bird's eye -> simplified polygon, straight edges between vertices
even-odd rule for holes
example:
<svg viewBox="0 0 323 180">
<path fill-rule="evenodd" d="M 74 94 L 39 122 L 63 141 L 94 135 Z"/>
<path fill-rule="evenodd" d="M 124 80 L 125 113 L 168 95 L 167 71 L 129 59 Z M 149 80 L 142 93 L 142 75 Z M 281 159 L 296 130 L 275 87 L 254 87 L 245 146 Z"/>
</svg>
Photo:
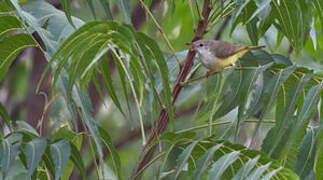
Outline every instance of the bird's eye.
<svg viewBox="0 0 323 180">
<path fill-rule="evenodd" d="M 203 47 L 203 44 L 199 44 L 200 47 Z"/>
</svg>

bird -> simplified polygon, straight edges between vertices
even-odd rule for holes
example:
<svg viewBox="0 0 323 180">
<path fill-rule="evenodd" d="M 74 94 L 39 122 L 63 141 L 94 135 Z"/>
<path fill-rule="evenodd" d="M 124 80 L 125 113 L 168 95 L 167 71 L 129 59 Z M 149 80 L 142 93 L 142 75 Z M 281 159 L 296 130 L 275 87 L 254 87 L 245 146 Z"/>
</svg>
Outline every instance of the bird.
<svg viewBox="0 0 323 180">
<path fill-rule="evenodd" d="M 253 46 L 249 47 L 241 44 L 233 43 L 228 42 L 220 40 L 202 39 L 198 40 L 191 43 L 185 43 L 188 45 L 194 50 L 198 53 L 200 61 L 206 68 L 210 70 L 208 73 L 215 72 L 219 72 L 223 71 L 226 67 L 230 66 L 234 66 L 237 60 L 250 50 L 259 49 L 265 48 L 265 46 Z"/>
</svg>

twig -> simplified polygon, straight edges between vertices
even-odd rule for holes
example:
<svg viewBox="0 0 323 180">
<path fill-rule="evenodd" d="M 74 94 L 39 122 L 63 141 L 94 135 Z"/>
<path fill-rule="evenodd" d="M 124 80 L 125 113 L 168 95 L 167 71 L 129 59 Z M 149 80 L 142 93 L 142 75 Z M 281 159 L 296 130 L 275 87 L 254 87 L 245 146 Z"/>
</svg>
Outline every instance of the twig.
<svg viewBox="0 0 323 180">
<path fill-rule="evenodd" d="M 161 34 L 167 45 L 175 57 L 176 60 L 180 67 L 182 67 L 182 63 L 176 54 L 176 53 L 170 42 L 167 37 L 162 28 L 158 23 L 156 19 L 155 19 L 153 15 L 150 11 L 148 7 L 146 5 L 142 0 L 139 0 L 142 5 L 145 9 L 147 13 L 148 13 L 156 27 L 157 27 L 158 30 Z"/>
<path fill-rule="evenodd" d="M 204 125 L 197 126 L 190 128 L 178 131 L 175 133 L 181 133 L 197 130 L 209 127 L 210 126 L 209 122 L 208 124 L 204 124 Z M 222 122 L 215 122 L 211 124 L 213 126 L 217 126 L 230 124 L 234 123 L 231 121 L 226 121 Z M 259 123 L 259 120 L 245 120 L 247 121 L 243 121 L 246 123 Z M 262 122 L 267 123 L 275 123 L 275 120 L 265 120 Z"/>
</svg>

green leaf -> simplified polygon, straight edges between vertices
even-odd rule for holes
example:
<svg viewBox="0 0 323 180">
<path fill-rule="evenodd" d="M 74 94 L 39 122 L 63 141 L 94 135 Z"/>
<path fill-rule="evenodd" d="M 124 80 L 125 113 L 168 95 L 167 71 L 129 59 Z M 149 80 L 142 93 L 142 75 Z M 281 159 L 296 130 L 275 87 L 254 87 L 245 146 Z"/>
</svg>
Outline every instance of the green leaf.
<svg viewBox="0 0 323 180">
<path fill-rule="evenodd" d="M 4 177 L 6 177 L 8 172 L 13 165 L 14 165 L 16 157 L 20 152 L 20 148 L 21 144 L 20 142 L 22 139 L 22 135 L 20 134 L 11 134 L 7 139 L 3 139 L 1 140 L 0 149 L 0 154 L 1 160 L 0 158 L 1 171 Z"/>
<path fill-rule="evenodd" d="M 25 148 L 25 152 L 27 160 L 28 174 L 29 177 L 31 177 L 38 165 L 46 149 L 46 147 L 47 143 L 45 139 L 41 137 L 38 137 L 27 143 Z"/>
<path fill-rule="evenodd" d="M 16 34 L 4 39 L 0 42 L 0 80 L 2 79 L 7 72 L 11 64 L 16 57 L 24 48 L 32 46 L 37 46 L 37 45 L 31 36 L 27 34 Z"/>
<path fill-rule="evenodd" d="M 250 174 L 246 179 L 246 180 L 250 180 L 259 179 L 262 174 L 267 170 L 265 169 L 268 169 L 271 163 L 270 162 L 266 164 L 262 166 L 261 166 L 258 168 L 257 168 L 250 173 Z"/>
<path fill-rule="evenodd" d="M 17 10 L 17 15 L 19 16 L 35 30 L 37 31 L 44 43 L 47 51 L 46 56 L 47 59 L 52 59 L 56 60 L 61 54 L 59 54 L 54 59 L 54 53 L 65 50 L 66 46 L 71 44 L 68 43 L 61 46 L 60 44 L 63 39 L 73 39 L 80 34 L 76 34 L 70 35 L 74 30 L 67 21 L 60 21 L 56 19 L 56 15 L 61 16 L 65 16 L 64 14 L 53 7 L 46 2 L 42 1 L 36 1 L 30 6 L 24 10 L 21 8 L 16 0 L 12 0 L 14 5 Z M 72 91 L 72 95 L 71 99 L 67 99 L 67 85 L 68 79 L 67 74 L 67 70 L 64 68 L 60 74 L 59 79 L 59 87 L 60 91 L 67 103 L 69 109 L 72 115 L 76 121 L 76 110 L 84 121 L 84 122 L 96 145 L 96 150 L 101 163 L 103 166 L 103 155 L 101 143 L 98 130 L 96 124 L 92 114 L 92 106 L 88 96 L 81 91 L 77 85 Z M 46 29 L 42 28 L 42 23 L 40 20 L 45 19 L 41 17 L 37 18 L 29 13 L 28 10 L 35 10 L 35 9 L 41 12 L 43 16 L 50 17 L 54 19 L 53 21 L 49 21 Z M 74 24 L 78 27 L 84 23 L 80 20 L 75 21 L 73 20 Z M 112 31 L 115 23 L 110 23 L 104 22 L 110 26 Z M 99 175 L 103 174 L 106 169 L 99 169 Z M 93 28 L 91 23 L 91 28 L 94 32 L 103 27 L 97 28 Z M 77 128 L 77 124 L 74 120 L 74 128 Z M 61 26 L 66 28 L 56 28 Z M 58 51 L 58 46 L 59 44 L 60 48 Z M 48 63 L 50 64 L 54 62 L 54 61 Z M 82 34 L 85 31 L 81 31 Z M 57 36 L 53 36 L 54 33 Z M 50 66 L 46 68 L 50 69 Z M 73 153 L 73 147 L 72 149 L 72 155 Z"/>
<path fill-rule="evenodd" d="M 257 16 L 257 15 L 261 16 L 262 15 L 264 11 L 271 11 L 271 9 L 270 4 L 271 0 L 255 0 L 255 2 L 257 6 L 256 12 L 255 10 L 252 15 L 247 22 L 250 22 L 248 21 L 255 19 L 253 18 Z M 266 19 L 266 16 L 263 16 L 260 18 L 265 19 Z M 267 15 L 268 15 L 268 12 L 264 13 Z"/>
<path fill-rule="evenodd" d="M 53 177 L 55 174 L 55 165 L 51 156 L 50 148 L 48 147 L 47 147 L 44 154 L 43 155 L 42 159 L 46 167 Z M 39 174 L 39 171 L 35 172 L 38 174 Z"/>
<path fill-rule="evenodd" d="M 238 24 L 241 23 L 245 24 L 246 22 L 250 20 L 250 18 L 253 14 L 254 11 L 256 11 L 257 7 L 255 3 L 253 1 L 249 0 L 235 0 L 235 4 L 234 10 L 232 14 L 231 20 L 230 35 L 232 34 Z"/>
<path fill-rule="evenodd" d="M 125 23 L 130 24 L 131 24 L 130 14 L 130 10 L 129 3 L 127 0 L 114 0 L 116 3 L 118 7 L 118 8 L 122 14 L 123 16 L 123 20 L 124 18 Z"/>
<path fill-rule="evenodd" d="M 294 168 L 294 172 L 296 172 L 302 179 L 306 179 L 306 177 L 310 174 L 313 169 L 315 156 L 315 138 L 316 134 L 314 130 L 313 129 L 309 129 L 304 137 L 299 148 L 299 152 L 298 154 L 296 163 Z"/>
<path fill-rule="evenodd" d="M 74 154 L 76 153 L 80 154 L 79 150 L 80 151 L 82 143 L 82 134 L 77 134 L 70 130 L 68 126 L 63 126 L 65 127 L 62 127 L 55 133 L 54 140 L 55 141 L 62 139 L 68 140 L 70 142 L 70 146 L 74 146 L 69 148 L 71 148 L 71 155 L 70 159 L 67 163 L 62 173 L 61 178 L 63 180 L 68 180 L 73 169 L 74 165 L 72 156 L 78 156 Z M 78 167 L 82 166 L 83 163 L 81 159 L 77 162 L 75 162 L 75 164 L 78 163 L 77 166 Z M 85 173 L 84 171 L 80 173 L 82 176 L 84 180 L 85 177 Z M 83 166 L 83 171 L 84 169 L 84 164 Z M 80 167 L 79 170 L 81 170 Z"/>
<path fill-rule="evenodd" d="M 299 22 L 298 15 L 297 7 L 295 1 L 283 0 L 277 1 L 279 0 L 274 0 L 270 2 L 272 2 L 272 6 L 274 11 L 277 12 L 277 18 L 281 27 L 281 30 L 288 39 L 295 49 L 298 51 L 299 47 L 298 27 Z"/>
<path fill-rule="evenodd" d="M 103 128 L 99 126 L 98 128 L 99 130 L 101 139 L 104 144 L 109 150 L 113 164 L 114 170 L 117 174 L 119 179 L 121 179 L 121 163 L 120 158 L 115 148 L 109 135 Z"/>
<path fill-rule="evenodd" d="M 116 92 L 112 83 L 112 79 L 110 70 L 110 66 L 109 61 L 107 57 L 103 57 L 103 60 L 101 62 L 102 73 L 103 81 L 104 81 L 105 87 L 111 98 L 114 103 L 119 110 L 123 115 L 125 115 L 121 107 L 121 105 L 119 101 L 119 98 L 117 97 Z"/>
<path fill-rule="evenodd" d="M 129 115 L 130 116 L 132 111 L 131 109 L 129 97 L 128 92 L 128 88 L 129 86 L 127 81 L 126 80 L 126 69 L 123 68 L 121 64 L 122 63 L 120 58 L 117 57 L 116 52 L 111 52 L 113 59 L 118 70 L 120 81 L 121 81 L 122 91 L 126 101 Z M 138 113 L 141 113 L 139 110 Z"/>
<path fill-rule="evenodd" d="M 71 159 L 78 169 L 81 175 L 83 180 L 87 179 L 86 178 L 86 171 L 82 156 L 81 157 L 80 150 L 73 144 L 71 144 Z"/>
<path fill-rule="evenodd" d="M 11 124 L 10 119 L 8 113 L 5 108 L 2 104 L 1 102 L 0 104 L 0 115 L 3 119 L 9 128 L 10 126 L 11 128 Z M 3 135 L 2 132 L 3 134 L 2 129 L 3 129 L 1 123 L 0 124 L 0 128 L 1 128 L 0 132 L 1 136 Z"/>
<path fill-rule="evenodd" d="M 71 1 L 69 0 L 60 0 L 60 2 L 62 6 L 65 13 L 66 17 L 71 25 L 75 28 L 76 28 L 71 17 L 71 9 L 70 5 Z"/>
<path fill-rule="evenodd" d="M 87 3 L 94 18 L 95 20 L 96 18 L 96 13 L 94 12 L 96 12 L 94 7 L 93 0 L 87 0 Z"/>
<path fill-rule="evenodd" d="M 323 167 L 323 136 L 322 125 L 321 128 L 317 136 L 317 148 L 315 156 L 315 160 L 314 169 L 316 179 L 322 179 L 323 177 L 323 171 L 321 171 Z M 321 106 L 322 108 L 322 103 Z"/>
<path fill-rule="evenodd" d="M 110 9 L 110 5 L 109 0 L 102 0 L 98 1 L 100 2 L 104 9 L 106 15 L 109 20 L 113 20 L 113 16 Z"/>
<path fill-rule="evenodd" d="M 221 144 L 219 144 L 211 148 L 200 157 L 197 162 L 196 168 L 193 173 L 193 179 L 198 180 L 202 178 L 203 173 L 208 167 L 212 161 L 214 153 L 223 145 Z"/>
<path fill-rule="evenodd" d="M 214 163 L 211 168 L 209 172 L 209 178 L 207 179 L 211 180 L 213 179 L 220 180 L 222 175 L 227 168 L 238 159 L 240 153 L 239 151 L 236 151 L 232 152 L 223 156 Z"/>
<path fill-rule="evenodd" d="M 186 147 L 184 151 L 181 153 L 176 161 L 177 161 L 177 166 L 178 168 L 175 175 L 175 178 L 176 180 L 183 169 L 189 158 L 191 154 L 191 153 L 198 142 L 199 141 L 194 141 L 194 142 L 190 144 L 190 145 Z"/>
<path fill-rule="evenodd" d="M 251 159 L 245 164 L 241 167 L 235 176 L 232 180 L 243 180 L 247 177 L 250 172 L 254 167 L 258 161 L 260 157 L 259 155 L 255 157 L 256 158 Z"/>
<path fill-rule="evenodd" d="M 320 20 L 321 26 L 323 29 L 323 2 L 320 0 L 313 0 L 312 3 L 313 3 L 317 13 L 318 13 L 319 18 Z"/>
<path fill-rule="evenodd" d="M 293 65 L 281 70 L 269 79 L 265 86 L 261 96 L 261 98 L 256 106 L 257 107 L 262 109 L 260 117 L 260 121 L 257 125 L 254 135 L 256 134 L 262 122 L 265 115 L 271 107 L 282 85 L 287 79 L 294 71 L 297 67 Z M 264 150 L 268 150 L 269 147 L 267 147 L 265 142 L 264 142 L 262 148 Z M 266 141 L 266 138 L 265 141 L 270 143 L 270 141 Z"/>
<path fill-rule="evenodd" d="M 252 20 L 248 23 L 247 24 L 246 28 L 247 26 L 247 29 L 248 35 L 253 45 L 257 45 L 258 43 L 258 34 L 257 19 L 254 19 Z"/>
<path fill-rule="evenodd" d="M 277 173 L 283 168 L 281 167 L 279 168 L 274 170 L 270 172 L 263 176 L 264 177 L 260 180 L 269 180 Z"/>
<path fill-rule="evenodd" d="M 3 13 L 5 14 L 10 12 L 10 10 L 6 4 L 6 2 L 0 2 L 0 11 L 1 13 L 0 14 L 4 14 Z"/>
<path fill-rule="evenodd" d="M 286 99 L 284 110 L 281 116 L 277 119 L 276 118 L 275 135 L 272 140 L 266 141 L 271 143 L 269 153 L 270 156 L 276 157 L 276 155 L 279 155 L 283 146 L 284 145 L 280 144 L 281 141 L 284 136 L 285 133 L 288 132 L 288 129 L 293 117 L 293 115 L 295 111 L 299 96 L 310 79 L 312 75 L 312 73 L 308 73 L 304 75 L 303 75 L 295 84 L 290 92 L 288 92 L 287 97 L 287 101 Z"/>
<path fill-rule="evenodd" d="M 267 173 L 280 169 L 273 177 L 275 179 L 299 179 L 297 175 L 292 171 L 290 169 L 281 167 L 280 163 L 269 158 L 262 152 L 250 149 L 238 144 L 232 144 L 226 141 L 220 140 L 215 140 L 217 141 L 211 140 L 214 138 L 208 138 L 200 140 L 199 145 L 195 148 L 191 154 L 193 159 L 196 159 L 203 154 L 201 151 L 205 151 L 205 149 L 208 149 L 218 144 L 223 144 L 219 150 L 215 152 L 213 161 L 217 161 L 221 158 L 230 153 L 235 152 L 240 152 L 237 160 L 233 163 L 232 163 L 230 168 L 226 168 L 225 172 L 222 175 L 221 179 L 231 179 L 237 174 L 239 169 L 249 162 L 249 160 L 256 158 L 257 156 L 261 156 L 256 163 L 254 168 L 256 169 L 261 167 L 269 163 L 270 165 L 266 172 Z M 226 163 L 220 164 L 224 166 Z"/>
<path fill-rule="evenodd" d="M 61 179 L 60 178 L 71 154 L 71 150 L 70 143 L 66 140 L 62 140 L 50 145 L 50 149 L 51 155 L 53 159 L 55 167 L 55 180 Z"/>
<path fill-rule="evenodd" d="M 19 30 L 22 29 L 21 24 L 21 22 L 14 16 L 0 16 L 0 39 L 5 35 L 10 32 L 15 30 Z"/>
<path fill-rule="evenodd" d="M 145 46 L 151 51 L 152 55 L 158 66 L 159 73 L 162 79 L 163 91 L 164 89 L 165 96 L 167 104 L 168 113 L 170 122 L 170 129 L 172 130 L 174 127 L 174 114 L 172 102 L 172 95 L 171 90 L 169 84 L 169 76 L 168 67 L 163 55 L 155 41 L 144 34 L 140 32 L 139 31 L 136 35 L 138 41 L 140 46 Z"/>
<path fill-rule="evenodd" d="M 281 153 L 281 157 L 282 159 L 287 158 L 287 161 L 291 162 L 292 160 L 288 159 L 290 155 L 291 156 L 295 156 L 296 153 L 292 152 L 290 152 L 290 149 L 297 148 L 300 144 L 303 138 L 306 134 L 306 130 L 309 124 L 309 123 L 313 116 L 315 111 L 315 108 L 318 102 L 318 98 L 321 92 L 323 86 L 322 83 L 312 87 L 308 92 L 303 103 L 301 111 L 293 124 L 295 124 L 290 134 L 290 138 L 289 138 L 285 147 Z"/>
</svg>

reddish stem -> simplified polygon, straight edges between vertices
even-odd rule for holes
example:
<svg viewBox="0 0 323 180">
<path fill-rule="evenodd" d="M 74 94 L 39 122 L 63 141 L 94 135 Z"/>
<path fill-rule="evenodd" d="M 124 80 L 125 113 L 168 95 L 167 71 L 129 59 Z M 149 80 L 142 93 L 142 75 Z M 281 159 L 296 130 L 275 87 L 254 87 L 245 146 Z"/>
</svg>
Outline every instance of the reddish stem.
<svg viewBox="0 0 323 180">
<path fill-rule="evenodd" d="M 175 83 L 172 93 L 173 98 L 173 102 L 171 103 L 175 104 L 179 94 L 183 87 L 181 84 L 185 80 L 193 65 L 193 60 L 195 56 L 196 52 L 190 49 L 184 61 L 184 65 L 182 66 Z M 201 39 L 206 32 L 206 29 L 209 15 L 211 10 L 210 5 L 210 0 L 205 0 L 204 3 L 202 14 L 202 19 L 199 20 L 198 27 L 194 30 L 195 34 L 193 39 L 192 42 Z M 155 139 L 157 134 L 161 135 L 164 130 L 165 129 L 169 119 L 167 110 L 163 109 L 160 114 L 158 121 L 157 126 L 154 127 L 146 144 L 143 148 L 142 151 L 144 152 L 151 142 Z M 144 156 L 142 160 L 139 164 L 137 169 L 135 179 L 138 179 L 138 177 L 144 168 L 151 158 L 154 151 L 156 147 L 156 145 L 152 147 L 151 147 Z"/>
</svg>

